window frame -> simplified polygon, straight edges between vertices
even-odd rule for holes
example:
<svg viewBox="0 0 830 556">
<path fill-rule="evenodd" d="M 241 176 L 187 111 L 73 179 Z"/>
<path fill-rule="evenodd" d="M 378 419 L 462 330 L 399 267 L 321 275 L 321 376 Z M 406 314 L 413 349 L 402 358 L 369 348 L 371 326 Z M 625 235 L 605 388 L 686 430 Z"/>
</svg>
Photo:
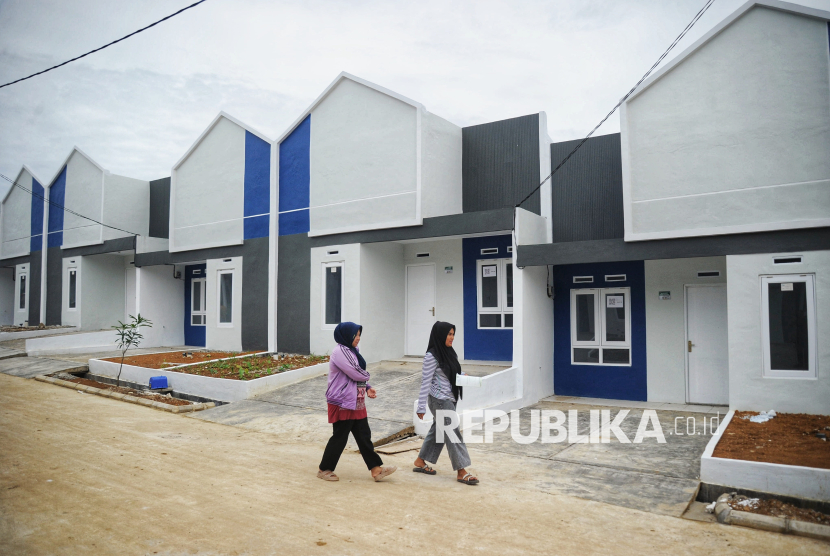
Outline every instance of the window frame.
<svg viewBox="0 0 830 556">
<path fill-rule="evenodd" d="M 207 326 L 206 293 L 206 277 L 202 276 L 197 278 L 191 278 L 191 285 L 190 283 L 191 295 L 190 326 Z M 201 282 L 201 305 L 202 309 L 200 311 L 196 311 L 193 309 L 194 305 L 195 292 L 193 287 L 196 282 Z M 201 324 L 193 324 L 193 316 L 201 316 Z"/>
<path fill-rule="evenodd" d="M 513 315 L 514 311 L 515 303 L 511 307 L 507 307 L 507 274 L 506 269 L 507 265 L 513 265 L 513 258 L 492 258 L 490 259 L 478 259 L 476 262 L 476 293 L 477 299 L 476 328 L 479 330 L 512 330 L 514 326 L 505 326 L 506 319 L 505 315 Z M 482 266 L 497 266 L 497 307 L 483 307 L 482 274 Z M 500 315 L 500 327 L 484 327 L 480 326 L 480 318 L 482 314 L 489 315 L 496 314 Z M 514 289 L 514 299 L 515 297 L 515 287 Z M 512 271 L 515 273 L 515 267 Z"/>
<path fill-rule="evenodd" d="M 326 273 L 328 268 L 333 267 L 339 267 L 341 272 L 340 289 L 341 304 L 340 309 L 340 321 L 342 324 L 343 320 L 345 293 L 345 260 L 340 260 L 336 261 L 326 261 L 321 263 L 321 316 L 321 330 L 334 330 L 338 324 L 326 324 L 326 317 L 327 300 L 326 291 Z"/>
<path fill-rule="evenodd" d="M 815 274 L 799 274 L 764 275 L 760 276 L 761 292 L 761 313 L 762 369 L 762 377 L 767 378 L 782 378 L 808 380 L 817 380 L 818 372 L 816 319 Z M 774 283 L 794 283 L 801 282 L 805 283 L 807 306 L 808 364 L 808 370 L 776 370 L 771 368 L 769 317 L 769 290 L 768 285 Z"/>
<path fill-rule="evenodd" d="M 29 276 L 28 270 L 25 270 L 18 273 L 17 278 L 15 301 L 15 312 L 23 312 L 28 310 L 28 299 L 31 286 L 28 276 Z M 21 300 L 23 303 L 23 307 L 20 307 Z M 20 286 L 25 283 L 22 288 Z"/>
<path fill-rule="evenodd" d="M 622 288 L 572 288 L 570 296 L 570 319 L 571 337 L 570 356 L 572 365 L 609 366 L 632 367 L 631 309 L 631 290 L 628 286 Z M 625 341 L 611 341 L 605 340 L 607 331 L 606 308 L 603 304 L 606 295 L 622 294 L 624 298 L 625 322 Z M 576 295 L 594 295 L 594 309 L 595 339 L 592 341 L 576 340 Z M 629 353 L 629 363 L 604 363 L 604 349 L 627 349 Z M 597 348 L 599 352 L 599 359 L 598 363 L 586 362 L 575 362 L 574 349 Z"/>
<path fill-rule="evenodd" d="M 72 267 L 67 267 L 67 311 L 73 311 L 73 312 L 78 310 L 78 269 L 77 265 Z M 72 294 L 72 284 L 71 277 L 74 272 L 75 276 L 75 293 L 74 297 L 75 301 L 75 307 L 71 306 Z"/>
<path fill-rule="evenodd" d="M 222 328 L 234 328 L 234 310 L 235 302 L 234 298 L 235 276 L 235 269 L 229 269 L 220 269 L 216 271 L 217 280 L 216 284 L 217 294 L 216 314 L 217 318 L 217 327 Z M 222 276 L 227 274 L 231 275 L 231 293 L 230 322 L 222 322 L 221 317 L 221 312 Z"/>
</svg>

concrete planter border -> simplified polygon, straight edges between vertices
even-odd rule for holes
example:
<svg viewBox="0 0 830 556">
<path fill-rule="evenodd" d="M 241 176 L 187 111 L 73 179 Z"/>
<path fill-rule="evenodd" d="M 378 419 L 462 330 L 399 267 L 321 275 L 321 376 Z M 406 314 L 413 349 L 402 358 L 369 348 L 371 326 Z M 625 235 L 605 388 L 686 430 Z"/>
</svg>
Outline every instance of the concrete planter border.
<svg viewBox="0 0 830 556">
<path fill-rule="evenodd" d="M 303 380 L 328 373 L 329 363 L 325 362 L 320 364 L 246 381 L 211 377 L 175 372 L 175 368 L 165 369 L 152 369 L 124 364 L 121 376 L 123 380 L 146 385 L 153 376 L 168 376 L 168 383 L 175 391 L 225 402 L 232 402 L 250 398 Z M 115 378 L 118 374 L 119 363 L 95 359 L 89 359 L 89 373 Z"/>
<path fill-rule="evenodd" d="M 205 403 L 191 403 L 190 405 L 176 406 L 120 393 L 105 389 L 101 389 L 85 385 L 75 383 L 47 376 L 36 376 L 35 380 L 84 392 L 149 407 L 160 410 L 176 414 L 198 411 L 215 407 L 215 404 L 211 402 Z"/>
<path fill-rule="evenodd" d="M 56 335 L 60 335 L 79 331 L 77 327 L 63 327 L 44 330 L 34 330 L 14 332 L 0 332 L 0 342 L 18 339 L 24 339 Z"/>
<path fill-rule="evenodd" d="M 769 516 L 747 512 L 734 510 L 727 502 L 730 496 L 729 494 L 723 494 L 718 499 L 715 506 L 715 514 L 719 523 L 732 525 L 736 525 L 774 532 L 798 535 L 825 541 L 830 541 L 830 526 L 784 518 Z"/>
<path fill-rule="evenodd" d="M 735 411 L 731 409 L 710 440 L 701 458 L 700 480 L 706 483 L 782 495 L 811 500 L 830 501 L 830 470 L 788 465 L 721 458 L 711 456 L 734 415 Z"/>
</svg>

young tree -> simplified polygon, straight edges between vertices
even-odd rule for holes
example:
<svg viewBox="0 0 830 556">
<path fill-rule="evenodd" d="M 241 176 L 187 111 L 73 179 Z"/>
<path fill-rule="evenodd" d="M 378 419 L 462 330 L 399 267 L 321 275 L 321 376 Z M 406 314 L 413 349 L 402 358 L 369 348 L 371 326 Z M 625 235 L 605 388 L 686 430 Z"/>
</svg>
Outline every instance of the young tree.
<svg viewBox="0 0 830 556">
<path fill-rule="evenodd" d="M 145 327 L 152 327 L 152 322 L 139 314 L 135 316 L 130 315 L 131 322 L 125 323 L 119 321 L 119 326 L 113 326 L 118 337 L 117 343 L 118 347 L 122 352 L 122 356 L 117 379 L 117 386 L 120 386 L 120 375 L 122 371 L 124 358 L 128 349 L 138 347 L 144 336 L 140 333 L 140 328 Z"/>
</svg>

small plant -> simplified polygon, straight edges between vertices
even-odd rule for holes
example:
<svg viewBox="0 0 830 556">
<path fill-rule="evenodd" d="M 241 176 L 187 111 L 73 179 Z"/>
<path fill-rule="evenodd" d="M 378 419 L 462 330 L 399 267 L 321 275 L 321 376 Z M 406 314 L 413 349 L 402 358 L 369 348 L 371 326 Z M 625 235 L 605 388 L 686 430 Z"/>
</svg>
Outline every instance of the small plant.
<svg viewBox="0 0 830 556">
<path fill-rule="evenodd" d="M 117 378 L 117 386 L 120 386 L 120 377 L 123 367 L 123 362 L 127 351 L 131 348 L 137 348 L 144 336 L 139 332 L 142 327 L 152 327 L 152 322 L 139 314 L 135 316 L 130 315 L 130 322 L 124 323 L 120 321 L 118 326 L 112 326 L 116 331 L 116 335 L 118 336 L 117 345 L 122 354 L 121 361 Z"/>
<path fill-rule="evenodd" d="M 283 364 L 278 367 L 278 369 L 281 373 L 282 372 L 289 370 L 291 366 L 288 364 Z"/>
</svg>

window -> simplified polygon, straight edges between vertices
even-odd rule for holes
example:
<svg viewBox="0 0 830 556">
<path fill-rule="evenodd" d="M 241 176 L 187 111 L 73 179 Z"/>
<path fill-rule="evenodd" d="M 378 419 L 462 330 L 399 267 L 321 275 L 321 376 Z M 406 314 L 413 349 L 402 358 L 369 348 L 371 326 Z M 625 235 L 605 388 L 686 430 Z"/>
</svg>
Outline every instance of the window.
<svg viewBox="0 0 830 556">
<path fill-rule="evenodd" d="M 27 278 L 27 274 L 19 274 L 19 302 L 18 307 L 21 311 L 27 309 L 26 298 Z"/>
<path fill-rule="evenodd" d="M 769 377 L 790 378 L 813 378 L 817 377 L 816 366 L 816 313 L 813 275 L 780 275 L 761 277 L 762 303 L 762 334 L 764 362 L 764 375 Z"/>
<path fill-rule="evenodd" d="M 232 326 L 233 320 L 233 270 L 218 271 L 218 286 L 219 326 Z"/>
<path fill-rule="evenodd" d="M 343 279 L 344 267 L 344 263 L 342 262 L 324 263 L 323 266 L 322 319 L 323 329 L 332 329 L 342 321 L 342 305 L 344 281 Z"/>
<path fill-rule="evenodd" d="M 478 329 L 513 328 L 513 268 L 512 259 L 490 259 L 477 261 Z"/>
<path fill-rule="evenodd" d="M 205 278 L 196 278 L 191 280 L 191 325 L 196 326 L 206 326 L 206 282 Z"/>
<path fill-rule="evenodd" d="M 76 309 L 77 305 L 77 269 L 71 267 L 68 272 L 69 273 L 68 288 L 68 309 Z"/>
<path fill-rule="evenodd" d="M 631 365 L 630 348 L 631 344 L 630 331 L 630 288 L 606 288 L 602 289 L 571 289 L 571 314 L 572 364 L 617 365 Z"/>
</svg>

